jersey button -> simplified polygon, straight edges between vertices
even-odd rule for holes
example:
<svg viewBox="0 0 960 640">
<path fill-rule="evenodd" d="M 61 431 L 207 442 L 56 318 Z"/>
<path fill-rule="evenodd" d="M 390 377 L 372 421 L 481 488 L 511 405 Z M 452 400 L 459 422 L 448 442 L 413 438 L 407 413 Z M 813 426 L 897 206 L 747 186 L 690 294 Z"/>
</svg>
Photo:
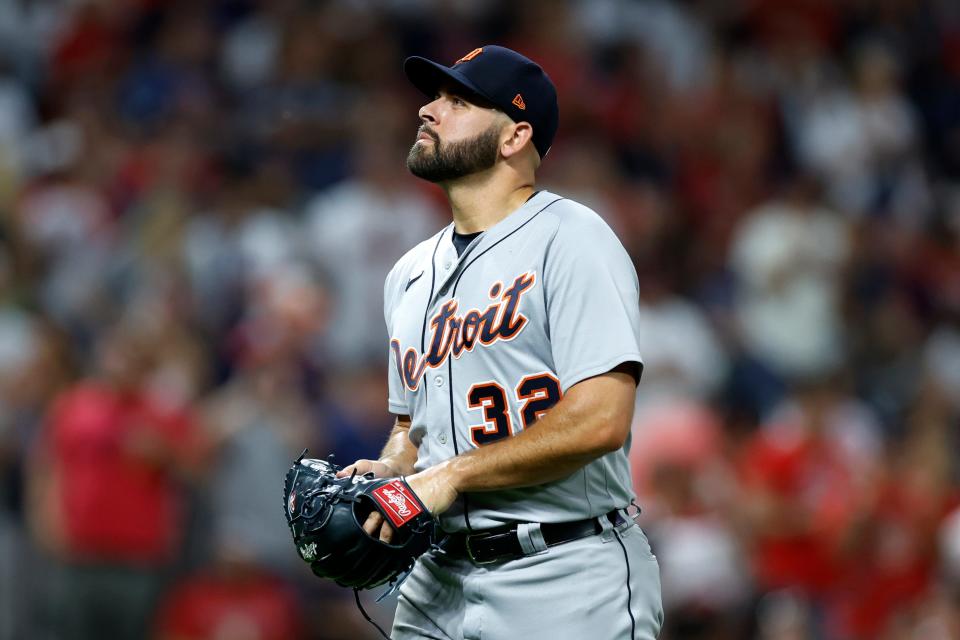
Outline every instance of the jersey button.
<svg viewBox="0 0 960 640">
<path fill-rule="evenodd" d="M 436 376 L 435 379 L 435 383 L 437 387 L 441 387 L 443 384 L 443 378 L 440 376 Z"/>
<path fill-rule="evenodd" d="M 452 264 L 452 262 L 448 261 L 444 264 L 444 269 L 447 270 L 448 270 L 451 268 Z"/>
<path fill-rule="evenodd" d="M 441 444 L 446 444 L 447 440 L 445 433 L 441 433 L 440 435 L 439 433 L 438 439 Z"/>
</svg>

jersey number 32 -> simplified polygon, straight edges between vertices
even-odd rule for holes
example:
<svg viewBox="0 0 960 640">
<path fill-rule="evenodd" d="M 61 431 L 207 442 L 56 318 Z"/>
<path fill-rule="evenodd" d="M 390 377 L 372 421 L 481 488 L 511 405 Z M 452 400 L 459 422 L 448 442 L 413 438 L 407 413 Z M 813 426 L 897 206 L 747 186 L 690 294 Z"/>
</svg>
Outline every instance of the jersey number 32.
<svg viewBox="0 0 960 640">
<path fill-rule="evenodd" d="M 506 390 L 497 382 L 490 381 L 474 384 L 469 390 L 467 396 L 468 405 L 471 409 L 482 408 L 485 424 L 470 427 L 470 436 L 475 445 L 481 446 L 512 435 L 513 429 Z M 524 429 L 531 426 L 562 398 L 559 380 L 548 372 L 524 377 L 515 387 L 515 393 L 518 404 L 523 403 L 519 411 Z"/>
</svg>

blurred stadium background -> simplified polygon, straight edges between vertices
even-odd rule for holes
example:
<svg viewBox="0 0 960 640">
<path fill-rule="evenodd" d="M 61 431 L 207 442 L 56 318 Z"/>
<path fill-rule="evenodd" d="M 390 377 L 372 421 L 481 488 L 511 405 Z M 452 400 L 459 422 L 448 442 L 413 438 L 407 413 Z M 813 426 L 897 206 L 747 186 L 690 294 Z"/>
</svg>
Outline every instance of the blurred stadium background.
<svg viewBox="0 0 960 640">
<path fill-rule="evenodd" d="M 347 461 L 377 454 L 387 429 L 382 278 L 398 256 L 448 222 L 440 193 L 408 176 L 403 165 L 421 101 L 401 74 L 403 56 L 421 53 L 449 63 L 481 43 L 505 43 L 541 62 L 560 90 L 559 139 L 542 167 L 542 187 L 579 199 L 605 217 L 631 252 L 640 276 L 648 362 L 637 400 L 633 460 L 643 519 L 661 563 L 667 618 L 663 639 L 960 639 L 960 5 L 954 0 L 0 0 L 0 639 L 130 638 L 264 640 L 291 638 L 333 640 L 375 637 L 347 593 L 312 578 L 293 553 L 281 514 L 279 479 L 303 447 Z M 376 620 L 389 625 L 394 600 L 377 605 L 365 598 Z"/>
</svg>

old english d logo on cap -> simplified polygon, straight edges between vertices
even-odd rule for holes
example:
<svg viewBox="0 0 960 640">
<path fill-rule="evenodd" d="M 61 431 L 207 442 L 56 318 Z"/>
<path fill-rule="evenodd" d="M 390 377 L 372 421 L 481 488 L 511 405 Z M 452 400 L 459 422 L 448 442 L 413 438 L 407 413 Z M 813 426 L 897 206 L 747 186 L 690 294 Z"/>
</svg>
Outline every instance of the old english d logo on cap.
<svg viewBox="0 0 960 640">
<path fill-rule="evenodd" d="M 456 65 L 471 60 L 483 52 L 483 47 L 478 47 L 480 48 L 476 48 L 459 59 L 453 64 Z"/>
</svg>

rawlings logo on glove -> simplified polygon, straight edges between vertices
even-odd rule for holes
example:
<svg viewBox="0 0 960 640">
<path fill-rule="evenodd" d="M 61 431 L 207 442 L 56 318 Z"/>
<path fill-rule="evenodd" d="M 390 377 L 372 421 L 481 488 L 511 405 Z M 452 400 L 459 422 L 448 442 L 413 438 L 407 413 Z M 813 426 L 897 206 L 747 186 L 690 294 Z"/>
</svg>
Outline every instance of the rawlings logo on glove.
<svg viewBox="0 0 960 640">
<path fill-rule="evenodd" d="M 360 589 L 369 589 L 389 582 L 396 584 L 412 567 L 416 559 L 434 544 L 437 528 L 433 518 L 403 478 L 375 478 L 371 475 L 337 478 L 336 473 L 340 468 L 324 460 L 305 459 L 301 456 L 286 473 L 283 496 L 286 518 L 298 553 L 317 576 L 334 580 L 340 585 Z M 375 509 L 393 524 L 394 536 L 389 544 L 366 533 L 361 526 L 368 516 Z"/>
<path fill-rule="evenodd" d="M 408 486 L 403 480 L 391 480 L 388 485 L 382 486 L 372 492 L 372 494 L 382 508 L 381 512 L 385 513 L 395 527 L 401 527 L 424 510 L 419 504 L 418 500 L 405 492 L 410 491 Z"/>
</svg>

